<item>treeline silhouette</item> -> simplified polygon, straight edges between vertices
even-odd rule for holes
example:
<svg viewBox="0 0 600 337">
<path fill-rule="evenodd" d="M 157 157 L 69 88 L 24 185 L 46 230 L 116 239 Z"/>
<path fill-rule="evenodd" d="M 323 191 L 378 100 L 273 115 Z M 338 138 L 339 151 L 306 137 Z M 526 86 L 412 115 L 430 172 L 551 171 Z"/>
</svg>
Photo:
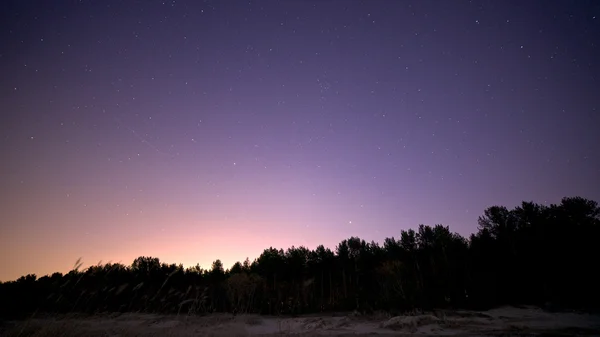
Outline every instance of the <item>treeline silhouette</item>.
<svg viewBox="0 0 600 337">
<path fill-rule="evenodd" d="M 546 206 L 527 201 L 512 210 L 499 206 L 489 207 L 479 219 L 478 231 L 467 239 L 441 225 L 429 226 L 420 225 L 417 230 L 401 230 L 399 238 L 386 238 L 382 245 L 352 237 L 339 243 L 333 251 L 320 245 L 314 250 L 294 246 L 286 250 L 269 248 L 253 261 L 238 262 L 227 271 L 217 259 L 209 271 L 198 267 L 184 268 L 180 265 L 161 263 L 157 257 L 138 257 L 131 265 L 109 264 L 93 266 L 81 271 L 78 266 L 65 275 L 57 273 L 39 278 L 34 275 L 23 276 L 17 280 L 0 284 L 0 308 L 2 316 L 29 315 L 35 312 L 66 313 L 126 312 L 131 311 L 196 314 L 215 312 L 278 314 L 297 314 L 325 311 L 352 311 L 367 312 L 378 310 L 398 312 L 416 309 L 450 308 L 483 309 L 501 305 L 534 305 L 558 308 L 594 309 L 600 302 L 600 276 L 597 259 L 600 255 L 600 209 L 597 202 L 578 197 L 563 198 L 561 204 Z"/>
</svg>

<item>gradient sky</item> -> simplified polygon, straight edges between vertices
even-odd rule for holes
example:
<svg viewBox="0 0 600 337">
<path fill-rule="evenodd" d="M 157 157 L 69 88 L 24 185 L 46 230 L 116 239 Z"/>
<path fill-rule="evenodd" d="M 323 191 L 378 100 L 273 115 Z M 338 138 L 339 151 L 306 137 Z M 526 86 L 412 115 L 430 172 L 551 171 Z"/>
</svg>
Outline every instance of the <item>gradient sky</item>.
<svg viewBox="0 0 600 337">
<path fill-rule="evenodd" d="M 513 207 L 524 200 L 556 204 L 563 196 L 580 196 L 600 201 L 600 3 L 596 1 L 353 1 L 349 0 L 221 1 L 4 1 L 0 5 L 0 241 L 0 280 L 11 280 L 28 273 L 67 272 L 81 256 L 84 266 L 109 261 L 130 264 L 136 256 L 155 256 L 165 262 L 206 267 L 219 257 L 228 268 L 237 260 L 257 257 L 265 247 L 331 246 L 352 235 L 378 242 L 421 224 L 443 224 L 465 236 L 477 230 L 477 219 L 489 205 Z"/>
</svg>

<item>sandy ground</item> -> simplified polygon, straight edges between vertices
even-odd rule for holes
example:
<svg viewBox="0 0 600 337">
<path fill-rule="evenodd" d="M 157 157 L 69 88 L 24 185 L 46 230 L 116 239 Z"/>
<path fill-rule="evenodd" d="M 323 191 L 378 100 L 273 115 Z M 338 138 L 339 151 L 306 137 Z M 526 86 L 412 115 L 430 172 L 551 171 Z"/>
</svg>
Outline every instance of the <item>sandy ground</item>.
<svg viewBox="0 0 600 337">
<path fill-rule="evenodd" d="M 492 310 L 479 312 L 469 311 L 448 311 L 417 315 L 390 317 L 384 314 L 368 316 L 340 315 L 329 315 L 294 317 L 280 317 L 249 315 L 240 315 L 236 316 L 221 314 L 201 317 L 191 316 L 172 316 L 130 313 L 125 314 L 101 315 L 90 317 L 68 317 L 34 318 L 24 322 L 10 322 L 4 324 L 4 330 L 0 335 L 13 336 L 103 336 L 109 337 L 150 336 L 352 336 L 528 336 L 600 336 L 600 316 L 587 314 L 565 313 L 548 313 L 536 308 L 522 308 L 504 307 Z"/>
</svg>

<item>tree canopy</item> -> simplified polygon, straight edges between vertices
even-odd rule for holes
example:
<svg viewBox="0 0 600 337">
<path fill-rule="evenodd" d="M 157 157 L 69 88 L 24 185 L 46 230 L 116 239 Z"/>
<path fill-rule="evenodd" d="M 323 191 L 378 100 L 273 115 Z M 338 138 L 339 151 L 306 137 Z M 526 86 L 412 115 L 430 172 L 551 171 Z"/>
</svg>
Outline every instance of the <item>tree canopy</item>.
<svg viewBox="0 0 600 337">
<path fill-rule="evenodd" d="M 214 312 L 248 312 L 268 314 L 297 314 L 322 311 L 357 310 L 361 312 L 376 310 L 400 311 L 416 309 L 451 308 L 483 309 L 501 305 L 527 304 L 560 308 L 596 308 L 600 302 L 600 275 L 595 269 L 594 258 L 600 256 L 600 209 L 597 202 L 578 197 L 563 198 L 560 204 L 547 206 L 525 202 L 511 210 L 501 206 L 488 207 L 479 218 L 477 232 L 465 238 L 442 225 L 419 225 L 417 229 L 399 230 L 399 238 L 387 238 L 380 244 L 351 237 L 340 242 L 333 250 L 320 245 L 313 250 L 303 247 L 291 247 L 286 250 L 269 247 L 253 261 L 237 262 L 227 271 L 220 260 L 214 261 L 210 270 L 165 263 L 154 257 L 137 257 L 130 266 L 110 263 L 92 266 L 80 272 L 79 266 L 65 275 L 57 273 L 39 278 L 35 275 L 25 275 L 14 281 L 0 283 L 0 312 L 4 317 L 29 314 L 33 312 L 77 312 L 136 311 L 195 314 Z"/>
</svg>

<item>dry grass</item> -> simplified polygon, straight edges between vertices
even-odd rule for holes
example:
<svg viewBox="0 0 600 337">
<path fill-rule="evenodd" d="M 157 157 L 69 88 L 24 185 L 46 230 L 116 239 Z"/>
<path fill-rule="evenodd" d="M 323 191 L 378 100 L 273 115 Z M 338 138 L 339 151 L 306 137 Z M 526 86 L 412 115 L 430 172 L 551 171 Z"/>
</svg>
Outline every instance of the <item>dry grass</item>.
<svg viewBox="0 0 600 337">
<path fill-rule="evenodd" d="M 80 299 L 97 299 L 98 294 L 90 294 L 82 291 L 69 315 L 43 316 L 35 313 L 26 320 L 0 325 L 0 336 L 13 337 L 64 337 L 87 336 L 91 337 L 194 336 L 210 337 L 227 336 L 237 337 L 254 335 L 265 336 L 311 336 L 324 334 L 332 336 L 368 335 L 364 332 L 354 331 L 360 324 L 373 325 L 394 333 L 435 335 L 442 331 L 480 331 L 489 330 L 492 325 L 502 321 L 502 325 L 496 327 L 505 333 L 522 334 L 529 331 L 521 325 L 513 325 L 514 319 L 488 313 L 461 311 L 437 311 L 433 313 L 412 312 L 407 315 L 393 317 L 388 313 L 381 311 L 363 317 L 349 316 L 334 320 L 325 316 L 299 319 L 267 317 L 245 313 L 252 302 L 255 290 L 260 281 L 242 275 L 227 284 L 233 295 L 230 299 L 242 313 L 236 316 L 229 314 L 219 314 L 203 315 L 209 311 L 207 307 L 208 297 L 207 288 L 191 286 L 184 292 L 175 292 L 169 288 L 171 278 L 176 272 L 172 272 L 154 293 L 148 297 L 148 305 L 175 298 L 180 298 L 176 315 L 161 315 L 133 313 L 84 315 L 75 313 L 76 309 L 85 308 L 85 302 L 78 306 Z M 61 298 L 76 286 L 84 276 L 84 272 L 78 272 L 82 262 L 78 260 L 73 269 L 75 275 L 62 284 L 59 292 L 47 299 L 60 306 Z M 118 295 L 126 290 L 131 291 L 143 291 L 147 285 L 134 283 L 115 286 L 108 291 Z M 591 333 L 581 328 L 577 330 L 563 330 L 555 332 L 554 336 L 579 335 Z M 125 308 L 131 307 L 131 303 L 124 303 Z"/>
</svg>

